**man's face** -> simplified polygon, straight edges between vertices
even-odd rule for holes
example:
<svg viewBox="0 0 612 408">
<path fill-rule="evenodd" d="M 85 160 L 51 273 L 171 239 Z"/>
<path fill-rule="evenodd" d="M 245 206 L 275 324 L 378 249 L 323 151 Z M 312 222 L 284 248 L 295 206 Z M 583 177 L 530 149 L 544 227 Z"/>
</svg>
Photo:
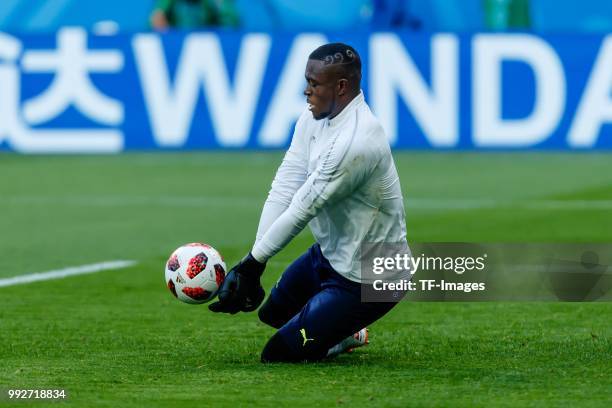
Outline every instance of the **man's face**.
<svg viewBox="0 0 612 408">
<path fill-rule="evenodd" d="M 337 90 L 337 77 L 336 72 L 333 66 L 325 65 L 323 61 L 309 59 L 306 66 L 305 75 L 307 83 L 304 94 L 307 98 L 309 108 L 313 115 L 314 119 L 319 120 L 324 118 L 330 115 L 336 106 Z"/>
</svg>

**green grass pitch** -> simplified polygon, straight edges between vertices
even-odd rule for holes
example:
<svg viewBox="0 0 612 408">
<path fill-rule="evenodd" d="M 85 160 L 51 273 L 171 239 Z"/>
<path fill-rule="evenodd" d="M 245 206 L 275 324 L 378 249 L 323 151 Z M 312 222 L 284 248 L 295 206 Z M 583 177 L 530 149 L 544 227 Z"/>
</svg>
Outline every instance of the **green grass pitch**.
<svg viewBox="0 0 612 408">
<path fill-rule="evenodd" d="M 139 263 L 129 268 L 24 285 L 0 288 L 0 388 L 66 388 L 66 405 L 118 407 L 203 406 L 467 406 L 612 406 L 612 303 L 403 303 L 371 328 L 371 345 L 323 364 L 261 365 L 258 354 L 273 330 L 258 322 L 256 314 L 217 316 L 202 307 L 177 302 L 164 286 L 163 265 L 172 250 L 185 242 L 206 241 L 221 250 L 230 266 L 248 251 L 253 240 L 261 208 L 281 154 L 277 153 L 201 153 L 127 154 L 118 156 L 32 157 L 0 154 L 0 278 L 118 259 L 133 259 Z M 405 198 L 409 239 L 413 241 L 534 242 L 612 242 L 612 156 L 593 154 L 523 153 L 395 153 Z M 287 264 L 312 243 L 310 232 L 304 232 L 271 262 L 264 276 L 264 287 L 270 288 Z M 44 406 L 42 402 L 24 401 L 14 406 Z M 0 407 L 11 404 L 2 394 Z"/>
</svg>

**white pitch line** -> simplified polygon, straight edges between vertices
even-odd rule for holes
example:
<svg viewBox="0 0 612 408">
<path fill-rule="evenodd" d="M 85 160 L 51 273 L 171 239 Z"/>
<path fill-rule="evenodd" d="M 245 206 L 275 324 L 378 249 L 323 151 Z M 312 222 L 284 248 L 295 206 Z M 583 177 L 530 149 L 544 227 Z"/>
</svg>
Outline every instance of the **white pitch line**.
<svg viewBox="0 0 612 408">
<path fill-rule="evenodd" d="M 0 279 L 0 287 L 4 287 L 29 283 L 33 282 L 60 279 L 72 276 L 96 273 L 107 270 L 122 269 L 136 264 L 138 262 L 131 260 L 117 260 L 115 261 L 110 261 L 61 269 L 38 273 L 11 277 L 11 278 Z"/>
</svg>

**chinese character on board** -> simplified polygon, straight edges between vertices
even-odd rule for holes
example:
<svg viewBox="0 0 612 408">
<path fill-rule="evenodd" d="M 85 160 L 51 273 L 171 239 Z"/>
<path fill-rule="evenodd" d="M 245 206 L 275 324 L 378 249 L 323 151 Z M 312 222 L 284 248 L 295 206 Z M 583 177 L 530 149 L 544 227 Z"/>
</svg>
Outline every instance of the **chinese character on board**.
<svg viewBox="0 0 612 408">
<path fill-rule="evenodd" d="M 123 149 L 123 133 L 117 127 L 122 124 L 124 117 L 124 109 L 122 103 L 109 97 L 96 88 L 90 78 L 89 73 L 114 73 L 122 70 L 124 62 L 122 52 L 115 50 L 87 50 L 87 33 L 82 28 L 64 28 L 57 33 L 57 50 L 24 50 L 20 40 L 0 32 L 0 127 L 0 144 L 6 141 L 16 151 L 28 153 L 79 152 L 115 152 Z M 59 116 L 69 107 L 73 107 L 86 118 L 105 127 L 95 128 L 66 129 L 37 127 Z M 49 87 L 40 94 L 28 100 L 21 101 L 21 72 L 36 73 L 53 73 L 54 77 Z"/>
</svg>

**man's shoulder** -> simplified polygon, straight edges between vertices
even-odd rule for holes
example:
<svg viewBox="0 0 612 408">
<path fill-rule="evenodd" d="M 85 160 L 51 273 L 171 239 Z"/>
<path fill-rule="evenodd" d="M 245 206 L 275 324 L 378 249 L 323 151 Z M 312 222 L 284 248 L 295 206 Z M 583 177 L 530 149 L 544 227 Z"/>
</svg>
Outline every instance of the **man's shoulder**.
<svg viewBox="0 0 612 408">
<path fill-rule="evenodd" d="M 358 126 L 355 143 L 356 148 L 374 153 L 379 154 L 384 151 L 389 147 L 388 141 L 383 127 L 379 120 L 371 111 L 365 102 L 359 111 Z"/>
<path fill-rule="evenodd" d="M 384 136 L 385 133 L 382 125 L 378 118 L 374 115 L 370 108 L 368 104 L 364 102 L 358 111 L 359 113 L 359 119 L 363 133 L 376 136 L 380 135 Z"/>
</svg>

